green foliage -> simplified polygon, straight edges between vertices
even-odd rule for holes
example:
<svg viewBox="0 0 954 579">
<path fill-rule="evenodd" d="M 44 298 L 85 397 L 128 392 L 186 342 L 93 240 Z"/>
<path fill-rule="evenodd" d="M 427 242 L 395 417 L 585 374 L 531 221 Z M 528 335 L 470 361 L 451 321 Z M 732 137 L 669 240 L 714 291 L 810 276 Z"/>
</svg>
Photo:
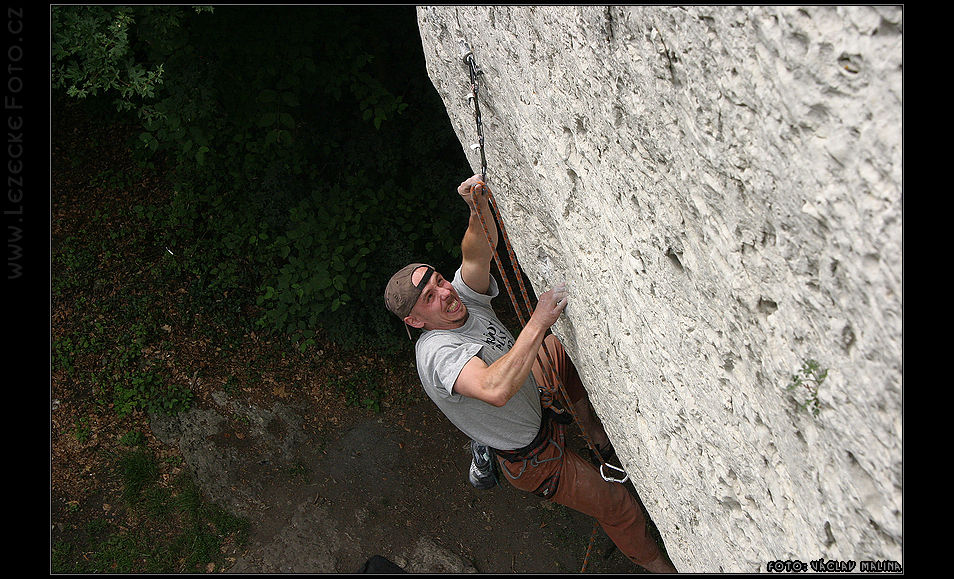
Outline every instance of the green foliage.
<svg viewBox="0 0 954 579">
<path fill-rule="evenodd" d="M 65 371 L 70 376 L 92 385 L 94 399 L 103 407 L 111 407 L 120 416 L 125 416 L 136 410 L 157 413 L 173 413 L 190 407 L 193 393 L 187 386 L 174 382 L 164 370 L 142 354 L 161 340 L 159 328 L 163 325 L 162 312 L 154 305 L 161 297 L 142 294 L 111 293 L 106 296 L 96 296 L 96 289 L 110 283 L 102 277 L 105 269 L 124 262 L 114 253 L 117 240 L 110 235 L 94 235 L 87 232 L 81 236 L 70 236 L 62 240 L 53 253 L 52 300 L 70 300 L 75 324 L 70 330 L 54 335 L 51 341 L 51 371 Z M 73 291 L 80 288 L 90 291 L 93 300 L 82 294 L 74 298 Z M 80 377 L 78 368 L 84 368 L 88 373 Z"/>
<path fill-rule="evenodd" d="M 212 14 L 183 7 L 58 6 L 54 8 L 54 86 L 77 98 L 100 91 L 118 95 L 121 109 L 137 106 L 143 127 L 134 148 L 145 162 L 163 158 L 172 166 L 176 196 L 153 215 L 167 232 L 164 243 L 175 255 L 173 274 L 189 277 L 188 293 L 198 309 L 245 324 L 248 304 L 263 309 L 254 319 L 265 330 L 301 334 L 303 347 L 319 332 L 347 347 L 400 335 L 400 325 L 388 317 L 381 298 L 389 274 L 414 258 L 455 267 L 467 212 L 453 188 L 469 172 L 442 105 L 425 73 L 412 7 L 264 7 L 218 6 Z M 152 389 L 151 378 L 143 376 L 134 389 Z"/>
<path fill-rule="evenodd" d="M 816 417 L 820 411 L 820 405 L 818 397 L 818 389 L 827 377 L 829 369 L 822 369 L 816 360 L 808 359 L 803 365 L 799 371 L 792 375 L 790 382 L 785 388 L 794 394 L 799 407 L 812 413 Z"/>
<path fill-rule="evenodd" d="M 362 369 L 346 377 L 334 379 L 332 385 L 343 393 L 348 406 L 362 408 L 376 412 L 380 412 L 384 396 L 383 390 L 379 388 L 376 383 L 378 379 L 370 369 Z"/>
<path fill-rule="evenodd" d="M 162 159 L 170 165 L 176 193 L 166 206 L 154 209 L 151 216 L 166 233 L 161 243 L 175 255 L 168 274 L 187 276 L 189 296 L 197 309 L 239 324 L 258 323 L 258 329 L 297 335 L 303 348 L 320 333 L 346 347 L 400 337 L 400 325 L 385 311 L 381 297 L 389 274 L 414 258 L 455 268 L 467 213 L 453 189 L 469 170 L 441 103 L 425 74 L 413 7 L 267 7 L 217 6 L 213 13 L 180 6 L 56 6 L 53 11 L 53 86 L 76 98 L 99 93 L 115 95 L 118 107 L 137 111 L 143 126 L 134 147 L 144 163 Z M 120 402 L 131 406 L 157 384 L 152 376 L 130 378 Z M 81 255 L 65 255 L 79 267 Z M 257 315 L 249 316 L 249 306 L 260 308 Z"/>
<path fill-rule="evenodd" d="M 395 205 L 414 202 L 411 191 L 392 183 L 377 184 L 360 174 L 347 179 L 347 185 L 331 185 L 325 190 L 317 190 L 289 210 L 289 225 L 268 245 L 267 254 L 275 256 L 276 267 L 262 267 L 263 279 L 258 304 L 264 307 L 264 315 L 258 320 L 261 326 L 287 332 L 308 332 L 321 326 L 336 342 L 347 345 L 372 328 L 387 327 L 390 320 L 381 300 L 384 286 L 391 273 L 410 258 L 409 247 L 434 248 L 429 240 L 437 226 L 450 227 L 437 211 L 432 212 L 434 219 L 430 222 L 419 223 L 406 213 L 394 210 Z M 432 252 L 446 252 L 448 248 L 438 248 Z M 389 196 L 391 203 L 380 203 Z"/>
<path fill-rule="evenodd" d="M 127 322 L 128 318 L 119 317 L 109 323 L 101 322 L 94 323 L 89 334 L 80 340 L 88 353 L 100 353 L 102 362 L 90 378 L 93 384 L 98 401 L 104 406 L 111 406 L 118 416 L 125 416 L 137 410 L 153 413 L 173 414 L 191 407 L 193 395 L 188 387 L 174 382 L 162 371 L 153 366 L 141 356 L 144 348 L 155 340 L 154 328 L 141 321 L 114 330 L 114 324 Z M 62 345 L 57 340 L 53 345 L 56 360 L 63 359 Z"/>
<path fill-rule="evenodd" d="M 156 369 L 148 367 L 141 358 L 143 341 L 111 342 L 106 324 L 94 324 L 91 334 L 81 334 L 54 339 L 52 345 L 52 366 L 54 370 L 64 369 L 72 373 L 74 360 L 80 356 L 97 355 L 103 362 L 89 378 L 94 387 L 98 402 L 103 406 L 111 406 L 120 418 L 135 410 L 171 414 L 191 407 L 192 393 L 187 387 L 171 382 L 165 374 Z"/>
<path fill-rule="evenodd" d="M 162 375 L 155 371 L 138 372 L 134 371 L 122 373 L 120 380 L 114 383 L 112 403 L 116 412 L 120 416 L 124 416 L 137 409 L 152 413 L 174 414 L 190 407 L 193 398 L 192 391 L 180 385 L 168 383 Z"/>
<path fill-rule="evenodd" d="M 57 271 L 51 282 L 54 295 L 67 292 L 81 287 L 90 280 L 85 277 L 90 270 L 95 267 L 96 258 L 93 252 L 89 251 L 81 239 L 75 236 L 70 236 L 63 240 L 55 250 L 52 258 Z"/>
<path fill-rule="evenodd" d="M 139 431 L 130 431 L 122 436 L 119 441 L 121 445 L 133 447 L 141 446 L 145 446 L 146 440 L 145 435 Z"/>
<path fill-rule="evenodd" d="M 81 417 L 74 425 L 73 433 L 77 441 L 84 444 L 89 438 L 92 432 L 89 419 L 88 417 Z"/>
<path fill-rule="evenodd" d="M 147 63 L 137 60 L 135 40 L 146 29 L 154 32 L 148 36 L 161 42 L 179 26 L 181 15 L 178 7 L 160 6 L 51 6 L 51 74 L 52 89 L 64 89 L 69 96 L 81 99 L 102 94 L 111 96 L 118 110 L 125 111 L 137 109 L 146 118 L 155 114 L 147 103 L 156 96 L 164 77 L 163 63 Z M 211 11 L 211 8 L 195 8 L 196 12 Z"/>
</svg>

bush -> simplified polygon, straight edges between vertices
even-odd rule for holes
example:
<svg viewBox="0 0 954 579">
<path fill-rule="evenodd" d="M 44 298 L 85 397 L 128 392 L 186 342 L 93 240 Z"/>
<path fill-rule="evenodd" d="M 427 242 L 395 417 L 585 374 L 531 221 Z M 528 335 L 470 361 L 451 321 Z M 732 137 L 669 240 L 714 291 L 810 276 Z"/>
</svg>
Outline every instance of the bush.
<svg viewBox="0 0 954 579">
<path fill-rule="evenodd" d="M 382 302 L 383 287 L 391 273 L 412 259 L 451 264 L 459 255 L 459 238 L 466 223 L 466 210 L 453 189 L 470 171 L 443 108 L 426 75 L 413 7 L 266 7 L 216 6 L 212 12 L 182 7 L 107 7 L 57 6 L 53 8 L 53 85 L 76 99 L 92 94 L 112 95 L 119 110 L 137 110 L 143 129 L 134 145 L 144 163 L 163 158 L 171 165 L 175 194 L 165 208 L 156 212 L 180 272 L 190 277 L 190 295 L 200 309 L 275 332 L 301 333 L 307 341 L 320 332 L 348 346 L 396 334 Z M 258 306 L 259 313 L 251 316 L 247 306 Z"/>
</svg>

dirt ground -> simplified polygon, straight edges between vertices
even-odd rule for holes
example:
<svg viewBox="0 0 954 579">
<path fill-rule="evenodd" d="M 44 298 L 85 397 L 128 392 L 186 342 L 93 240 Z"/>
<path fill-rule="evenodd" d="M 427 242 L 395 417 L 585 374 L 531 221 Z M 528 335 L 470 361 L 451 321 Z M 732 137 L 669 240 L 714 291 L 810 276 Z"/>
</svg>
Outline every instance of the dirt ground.
<svg viewBox="0 0 954 579">
<path fill-rule="evenodd" d="M 506 481 L 489 490 L 477 490 L 466 481 L 470 458 L 467 440 L 426 400 L 404 408 L 377 414 L 353 410 L 334 430 L 321 429 L 321 409 L 304 399 L 279 401 L 272 408 L 258 407 L 246 400 L 218 394 L 213 408 L 195 409 L 173 419 L 153 419 L 152 431 L 165 443 L 176 446 L 210 498 L 251 519 L 251 543 L 227 571 L 245 573 L 358 572 L 371 556 L 381 555 L 409 572 L 553 573 L 581 571 L 594 525 L 594 519 L 513 489 Z M 585 570 L 603 573 L 641 573 L 620 553 L 599 529 Z"/>
</svg>

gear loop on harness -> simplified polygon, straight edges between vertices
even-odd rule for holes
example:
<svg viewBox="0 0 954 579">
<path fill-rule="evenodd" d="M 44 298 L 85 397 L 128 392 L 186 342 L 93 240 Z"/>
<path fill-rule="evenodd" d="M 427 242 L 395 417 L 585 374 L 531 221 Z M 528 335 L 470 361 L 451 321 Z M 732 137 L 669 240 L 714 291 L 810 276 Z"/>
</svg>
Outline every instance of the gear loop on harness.
<svg viewBox="0 0 954 579">
<path fill-rule="evenodd" d="M 628 474 L 622 468 L 603 462 L 600 466 L 599 470 L 602 477 L 604 481 L 611 482 L 625 483 L 628 479 Z M 609 468 L 617 471 L 623 474 L 623 478 L 615 478 L 604 473 L 604 468 Z"/>
<path fill-rule="evenodd" d="M 522 458 L 520 471 L 515 475 L 511 474 L 508 469 L 504 468 L 505 475 L 514 480 L 519 479 L 525 471 L 528 465 L 535 468 L 541 464 L 555 460 L 561 459 L 563 456 L 563 451 L 560 445 L 556 444 L 555 440 L 551 437 L 545 441 L 541 448 L 545 448 L 552 444 L 558 449 L 559 453 L 558 455 L 550 458 L 540 460 L 538 457 L 539 453 L 533 455 L 533 456 Z"/>
</svg>

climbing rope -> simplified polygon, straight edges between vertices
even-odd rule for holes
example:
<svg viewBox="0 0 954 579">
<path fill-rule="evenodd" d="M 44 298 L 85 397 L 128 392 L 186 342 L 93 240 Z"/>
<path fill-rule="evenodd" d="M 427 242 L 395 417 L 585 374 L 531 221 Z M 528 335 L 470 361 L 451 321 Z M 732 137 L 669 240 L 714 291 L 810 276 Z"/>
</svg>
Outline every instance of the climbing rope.
<svg viewBox="0 0 954 579">
<path fill-rule="evenodd" d="M 478 97 L 479 85 L 479 76 L 483 74 L 476 61 L 468 43 L 461 41 L 461 58 L 468 68 L 471 85 L 471 93 L 467 96 L 473 103 L 478 142 L 471 149 L 479 149 L 481 162 L 481 180 L 474 185 L 474 193 L 471 197 L 472 209 L 477 214 L 485 234 L 498 270 L 522 328 L 526 326 L 525 309 L 527 318 L 532 314 L 533 308 L 515 255 L 494 196 L 486 183 L 487 166 L 484 137 Z M 578 427 L 589 449 L 600 463 L 600 474 L 605 481 L 622 483 L 628 480 L 628 475 L 620 468 L 607 463 L 587 433 L 569 398 L 561 379 L 556 374 L 552 373 L 555 384 L 550 381 L 550 372 L 544 375 L 545 383 L 541 389 L 543 405 L 558 413 L 568 411 Z M 491 235 L 490 230 L 477 204 L 477 193 L 486 192 L 493 217 L 505 246 L 520 292 L 521 301 L 518 301 Z M 597 522 L 591 535 L 581 571 L 585 572 L 596 536 Z M 557 391 L 563 399 L 564 409 L 557 409 L 553 404 L 553 396 Z M 608 468 L 624 474 L 623 478 L 615 478 L 604 471 Z M 547 348 L 542 348 L 551 366 L 555 367 L 552 357 Z M 537 361 L 542 364 L 538 351 Z"/>
<path fill-rule="evenodd" d="M 583 564 L 580 572 L 585 573 L 589 560 L 592 548 L 596 538 L 599 527 L 598 521 L 594 526 L 590 537 L 586 553 L 585 554 Z"/>
</svg>

